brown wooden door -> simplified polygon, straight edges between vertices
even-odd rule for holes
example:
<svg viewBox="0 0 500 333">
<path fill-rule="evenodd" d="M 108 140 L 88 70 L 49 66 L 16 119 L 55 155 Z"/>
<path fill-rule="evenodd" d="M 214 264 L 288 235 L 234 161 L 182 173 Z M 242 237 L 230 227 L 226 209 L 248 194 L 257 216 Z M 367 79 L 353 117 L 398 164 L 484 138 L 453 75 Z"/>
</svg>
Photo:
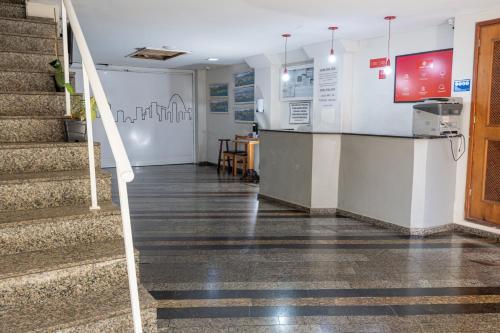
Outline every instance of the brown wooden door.
<svg viewBox="0 0 500 333">
<path fill-rule="evenodd" d="M 474 79 L 473 108 L 471 131 L 471 143 L 469 151 L 468 195 L 467 206 L 468 218 L 500 224 L 500 20 L 478 23 L 476 38 L 476 70 Z"/>
</svg>

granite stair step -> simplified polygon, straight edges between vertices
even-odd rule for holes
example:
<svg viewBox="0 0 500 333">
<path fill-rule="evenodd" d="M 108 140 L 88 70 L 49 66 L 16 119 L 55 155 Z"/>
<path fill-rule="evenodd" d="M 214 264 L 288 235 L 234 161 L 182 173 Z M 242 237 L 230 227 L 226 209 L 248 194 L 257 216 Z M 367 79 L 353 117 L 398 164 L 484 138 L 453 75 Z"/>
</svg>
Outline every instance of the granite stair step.
<svg viewBox="0 0 500 333">
<path fill-rule="evenodd" d="M 52 23 L 54 22 L 54 18 L 52 17 L 44 17 L 32 16 L 28 16 L 27 15 L 26 20 L 33 20 L 39 22 L 43 22 Z M 31 0 L 26 0 L 29 1 Z"/>
<path fill-rule="evenodd" d="M 5 3 L 16 4 L 20 4 L 24 5 L 26 0 L 0 0 L 0 3 Z"/>
<path fill-rule="evenodd" d="M 24 4 L 8 2 L 0 2 L 0 17 L 19 18 L 26 18 L 26 8 Z"/>
<path fill-rule="evenodd" d="M 50 36 L 42 36 L 27 34 L 11 33 L 7 33 L 2 31 L 0 34 L 0 51 L 23 52 L 41 52 L 55 55 L 55 40 L 54 35 Z M 61 55 L 63 54 L 62 49 L 62 39 L 58 37 L 58 45 L 59 47 L 58 54 Z"/>
<path fill-rule="evenodd" d="M 55 59 L 55 55 L 51 53 L 31 52 L 20 52 L 0 51 L 0 70 L 30 70 L 41 71 L 54 72 L 53 66 L 52 68 L 49 63 Z M 61 63 L 63 59 L 60 57 Z"/>
<path fill-rule="evenodd" d="M 118 332 L 129 333 L 133 332 L 128 286 L 122 285 L 114 285 L 107 290 L 99 293 L 88 293 L 74 297 L 70 297 L 60 300 L 47 299 L 44 303 L 23 305 L 0 313 L 0 332 L 5 333 L 32 332 L 53 332 L 64 333 L 87 332 Z M 144 333 L 157 333 L 156 319 L 157 315 L 156 302 L 144 288 L 139 287 L 139 296 L 141 307 L 141 314 Z"/>
<path fill-rule="evenodd" d="M 52 116 L 58 117 L 64 115 L 65 111 L 65 92 L 25 92 L 3 93 L 0 92 L 0 116 Z M 78 110 L 81 108 L 81 102 L 82 98 L 81 94 L 71 95 L 72 108 Z"/>
<path fill-rule="evenodd" d="M 56 86 L 54 78 L 54 73 L 51 71 L 41 71 L 18 69 L 17 70 L 11 69 L 8 70 L 0 69 L 0 92 L 4 93 L 27 92 L 56 92 Z M 74 73 L 70 73 L 70 82 L 74 82 Z"/>
<path fill-rule="evenodd" d="M 65 140 L 64 119 L 63 117 L 28 116 L 0 116 L 0 142 L 6 143 L 23 142 L 61 142 Z"/>
<path fill-rule="evenodd" d="M 85 205 L 90 203 L 90 182 L 88 169 L 80 170 L 37 173 L 7 174 L 0 175 L 0 210 L 10 211 L 32 209 L 57 207 L 68 206 Z M 99 202 L 111 201 L 111 174 L 99 169 L 96 170 L 97 192 Z"/>
<path fill-rule="evenodd" d="M 4 255 L 32 251 L 37 251 L 59 247 L 74 246 L 80 244 L 109 241 L 121 236 L 121 217 L 120 210 L 110 202 L 101 202 L 99 210 L 90 210 L 88 205 L 26 210 L 5 212 L 0 212 L 0 255 Z"/>
<path fill-rule="evenodd" d="M 0 256 L 0 265 L 2 269 L 0 273 L 0 310 L 18 305 L 42 303 L 48 298 L 53 299 L 72 297 L 85 293 L 102 291 L 115 284 L 126 284 L 128 280 L 124 247 L 122 238 L 116 238 L 105 242 L 86 244 L 79 244 L 75 246 L 53 248 L 39 251 L 25 252 Z"/>
<path fill-rule="evenodd" d="M 55 24 L 52 19 L 52 21 L 48 21 L 44 19 L 32 18 L 4 18 L 0 17 L 0 32 L 7 34 L 18 34 L 35 36 L 46 37 L 54 38 L 55 32 Z"/>
<path fill-rule="evenodd" d="M 64 171 L 68 171 L 78 169 L 84 169 L 88 168 L 88 147 L 87 142 L 51 142 L 43 143 L 34 142 L 30 143 L 0 143 L 0 174 L 30 173 L 37 172 Z M 94 143 L 94 157 L 96 168 L 100 168 L 100 144 Z"/>
</svg>

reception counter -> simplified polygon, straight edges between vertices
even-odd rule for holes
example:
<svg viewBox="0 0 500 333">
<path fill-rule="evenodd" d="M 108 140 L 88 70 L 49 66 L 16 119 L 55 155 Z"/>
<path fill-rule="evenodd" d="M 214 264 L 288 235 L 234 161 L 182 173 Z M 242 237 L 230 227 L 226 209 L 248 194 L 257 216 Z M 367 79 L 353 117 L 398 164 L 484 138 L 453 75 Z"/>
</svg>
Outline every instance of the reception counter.
<svg viewBox="0 0 500 333">
<path fill-rule="evenodd" d="M 260 172 L 261 176 L 260 195 L 265 198 L 272 199 L 300 208 L 314 214 L 330 214 L 336 212 L 396 228 L 406 233 L 417 234 L 428 234 L 446 229 L 452 222 L 455 185 L 456 162 L 452 158 L 449 139 L 445 138 L 431 138 L 343 133 L 313 132 L 303 132 L 279 130 L 262 130 L 260 136 Z"/>
</svg>

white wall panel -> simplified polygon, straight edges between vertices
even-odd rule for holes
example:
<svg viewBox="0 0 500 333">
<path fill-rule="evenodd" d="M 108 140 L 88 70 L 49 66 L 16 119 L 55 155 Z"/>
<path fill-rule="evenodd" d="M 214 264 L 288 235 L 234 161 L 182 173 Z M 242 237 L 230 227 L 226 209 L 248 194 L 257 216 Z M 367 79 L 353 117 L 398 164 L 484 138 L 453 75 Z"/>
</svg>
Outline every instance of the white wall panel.
<svg viewBox="0 0 500 333">
<path fill-rule="evenodd" d="M 193 74 L 189 72 L 152 72 L 99 70 L 99 75 L 110 104 L 111 109 L 132 165 L 137 166 L 189 163 L 194 162 L 194 134 L 195 112 L 193 104 Z M 102 163 L 104 167 L 114 167 L 114 160 L 101 122 L 99 118 L 94 123 L 94 139 L 102 144 Z M 81 91 L 81 71 L 77 71 L 77 91 Z"/>
</svg>

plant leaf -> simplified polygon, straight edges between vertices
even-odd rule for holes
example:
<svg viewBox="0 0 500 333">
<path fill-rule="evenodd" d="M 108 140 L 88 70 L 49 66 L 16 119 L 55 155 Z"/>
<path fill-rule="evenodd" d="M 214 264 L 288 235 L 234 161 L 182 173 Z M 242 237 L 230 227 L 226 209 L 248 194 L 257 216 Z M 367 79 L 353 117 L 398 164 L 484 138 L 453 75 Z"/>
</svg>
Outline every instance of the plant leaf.
<svg viewBox="0 0 500 333">
<path fill-rule="evenodd" d="M 64 86 L 69 93 L 71 94 L 75 94 L 75 91 L 73 87 L 70 83 L 64 83 Z"/>
<path fill-rule="evenodd" d="M 57 70 L 62 70 L 62 65 L 59 59 L 56 59 L 54 60 L 49 63 L 51 66 Z"/>
<path fill-rule="evenodd" d="M 91 120 L 94 121 L 96 119 L 98 110 L 97 103 L 95 99 L 95 97 L 91 97 L 90 101 L 91 107 Z"/>
<path fill-rule="evenodd" d="M 64 74 L 65 73 L 61 72 L 56 71 L 55 74 L 54 73 L 56 83 L 59 88 L 63 88 L 65 87 L 65 83 Z"/>
</svg>

